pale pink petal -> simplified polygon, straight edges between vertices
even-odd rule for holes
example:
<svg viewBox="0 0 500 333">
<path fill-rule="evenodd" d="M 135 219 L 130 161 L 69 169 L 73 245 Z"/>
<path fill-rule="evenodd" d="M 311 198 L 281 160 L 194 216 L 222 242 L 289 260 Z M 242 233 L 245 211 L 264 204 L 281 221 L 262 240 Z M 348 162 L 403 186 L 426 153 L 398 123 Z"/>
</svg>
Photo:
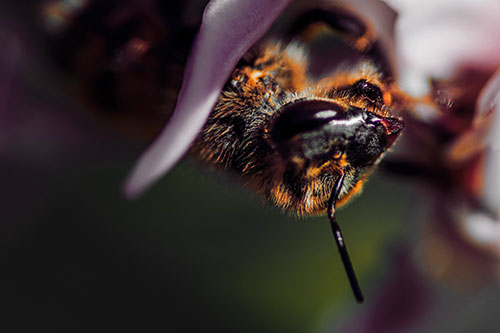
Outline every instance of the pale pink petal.
<svg viewBox="0 0 500 333">
<path fill-rule="evenodd" d="M 482 90 L 480 95 L 477 101 L 475 118 L 474 121 L 476 123 L 481 122 L 482 119 L 489 116 L 492 112 L 496 110 L 500 104 L 500 70 L 497 71 L 489 80 Z M 500 139 L 500 137 L 497 138 Z"/>
<path fill-rule="evenodd" d="M 489 145 L 486 150 L 486 155 L 484 175 L 483 198 L 490 207 L 496 209 L 500 214 L 500 115 L 500 70 L 489 82 L 483 91 L 478 101 L 477 115 L 477 119 L 485 118 L 487 115 L 491 124 L 488 141 Z"/>
<path fill-rule="evenodd" d="M 137 196 L 174 166 L 186 152 L 205 122 L 216 101 L 225 82 L 241 57 L 269 28 L 272 23 L 288 4 L 291 0 L 255 0 L 249 1 L 227 0 L 212 0 L 206 7 L 198 37 L 193 47 L 184 76 L 184 80 L 173 116 L 160 135 L 142 155 L 125 184 L 124 192 L 129 197 Z"/>
<path fill-rule="evenodd" d="M 496 0 L 424 0 L 420 1 L 410 0 L 384 0 L 399 13 L 396 22 L 396 43 L 400 67 L 409 71 L 411 75 L 405 76 L 411 79 L 411 85 L 415 86 L 415 78 L 427 81 L 428 77 L 437 78 L 448 78 L 461 68 L 468 67 L 491 70 L 500 64 L 500 2 Z"/>
</svg>

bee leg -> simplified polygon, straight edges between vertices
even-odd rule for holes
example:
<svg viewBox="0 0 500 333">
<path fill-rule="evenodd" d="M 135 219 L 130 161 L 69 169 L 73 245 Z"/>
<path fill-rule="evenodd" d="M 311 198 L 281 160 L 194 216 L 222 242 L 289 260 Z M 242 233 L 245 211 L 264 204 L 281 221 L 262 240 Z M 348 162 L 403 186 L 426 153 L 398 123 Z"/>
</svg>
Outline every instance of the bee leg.
<svg viewBox="0 0 500 333">
<path fill-rule="evenodd" d="M 305 12 L 294 21 L 289 29 L 290 39 L 298 37 L 305 42 L 309 41 L 324 30 L 325 26 L 331 31 L 334 32 L 349 45 L 366 57 L 372 60 L 378 68 L 381 74 L 388 79 L 392 78 L 394 73 L 389 59 L 373 25 L 352 12 L 344 8 L 335 7 L 331 8 L 315 8 Z"/>
</svg>

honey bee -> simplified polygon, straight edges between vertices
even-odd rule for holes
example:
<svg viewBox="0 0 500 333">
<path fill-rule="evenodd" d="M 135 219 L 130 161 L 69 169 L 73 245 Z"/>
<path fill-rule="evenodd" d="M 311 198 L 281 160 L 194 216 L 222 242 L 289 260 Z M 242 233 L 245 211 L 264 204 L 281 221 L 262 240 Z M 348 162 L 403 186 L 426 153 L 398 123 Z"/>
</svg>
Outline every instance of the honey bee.
<svg viewBox="0 0 500 333">
<path fill-rule="evenodd" d="M 384 156 L 393 146 L 403 130 L 402 112 L 412 107 L 412 100 L 400 90 L 394 80 L 391 68 L 372 26 L 345 8 L 329 8 L 313 8 L 304 12 L 290 24 L 286 38 L 269 38 L 259 43 L 242 59 L 223 88 L 217 103 L 189 153 L 210 167 L 235 174 L 248 186 L 278 207 L 298 215 L 321 214 L 326 212 L 331 222 L 335 239 L 356 298 L 361 303 L 363 297 L 347 252 L 344 240 L 335 216 L 335 210 L 360 193 L 367 179 Z M 325 34 L 333 36 L 356 54 L 349 63 L 332 67 L 327 74 L 311 75 L 313 62 L 310 50 L 314 45 L 318 45 Z M 155 64 L 154 71 L 159 68 L 153 50 L 159 39 L 142 31 L 142 39 L 125 38 L 120 50 L 133 55 L 126 64 Z M 142 40 L 142 48 L 137 46 Z"/>
<path fill-rule="evenodd" d="M 393 87 L 384 81 L 372 63 L 365 62 L 346 72 L 340 72 L 318 82 L 310 82 L 306 76 L 307 60 L 300 45 L 290 44 L 285 47 L 278 44 L 266 45 L 262 55 L 251 64 L 236 69 L 221 95 L 218 102 L 194 146 L 193 150 L 205 163 L 227 170 L 235 171 L 243 177 L 246 182 L 267 199 L 283 209 L 293 211 L 299 215 L 324 213 L 336 180 L 343 174 L 344 178 L 339 194 L 337 205 L 342 205 L 359 192 L 371 171 L 397 139 L 403 127 L 403 122 L 398 117 L 394 105 L 401 102 L 395 98 Z"/>
</svg>

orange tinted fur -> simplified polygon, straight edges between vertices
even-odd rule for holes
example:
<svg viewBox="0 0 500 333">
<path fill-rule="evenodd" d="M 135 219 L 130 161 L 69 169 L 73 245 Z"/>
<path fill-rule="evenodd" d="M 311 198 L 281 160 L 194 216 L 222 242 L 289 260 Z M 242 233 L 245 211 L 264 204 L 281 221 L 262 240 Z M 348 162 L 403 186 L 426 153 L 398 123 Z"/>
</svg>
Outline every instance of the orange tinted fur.
<svg viewBox="0 0 500 333">
<path fill-rule="evenodd" d="M 352 107 L 361 108 L 382 116 L 395 117 L 397 112 L 412 105 L 412 100 L 403 93 L 392 80 L 385 79 L 374 64 L 366 60 L 349 69 L 340 69 L 333 72 L 327 77 L 318 81 L 310 79 L 307 74 L 308 66 L 308 57 L 299 42 L 293 42 L 286 46 L 275 42 L 265 44 L 260 50 L 260 55 L 249 64 L 236 68 L 228 82 L 229 86 L 222 93 L 217 104 L 193 150 L 197 156 L 209 165 L 238 172 L 245 183 L 277 206 L 300 215 L 323 213 L 327 207 L 334 181 L 326 175 L 340 175 L 348 164 L 346 156 L 334 156 L 325 163 L 306 161 L 297 155 L 285 159 L 273 150 L 273 144 L 269 141 L 271 123 L 279 114 L 281 106 L 299 99 L 310 99 L 331 101 L 346 109 Z M 372 170 L 365 170 L 362 178 L 357 178 L 353 171 L 347 174 L 345 184 L 338 199 L 338 206 L 343 205 L 360 192 Z M 381 89 L 382 101 L 373 101 L 365 96 L 353 94 L 348 88 L 356 84 L 361 79 Z M 369 28 L 366 35 L 351 42 L 353 47 L 363 50 L 369 49 L 374 40 L 374 30 Z M 301 36 L 304 41 L 324 28 L 322 25 L 313 25 Z M 295 170 L 299 174 L 297 184 L 287 184 L 285 178 L 289 169 Z M 264 144 L 268 151 L 264 155 L 260 150 Z M 238 127 L 244 127 L 246 132 L 240 135 Z M 233 132 L 227 136 L 228 125 Z"/>
</svg>

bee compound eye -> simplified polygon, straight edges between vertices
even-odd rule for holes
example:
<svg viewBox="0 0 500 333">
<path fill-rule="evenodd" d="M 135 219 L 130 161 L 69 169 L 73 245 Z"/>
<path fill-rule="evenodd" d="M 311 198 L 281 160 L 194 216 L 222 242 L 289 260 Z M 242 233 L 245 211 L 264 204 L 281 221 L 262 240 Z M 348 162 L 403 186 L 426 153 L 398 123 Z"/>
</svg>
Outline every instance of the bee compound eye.
<svg viewBox="0 0 500 333">
<path fill-rule="evenodd" d="M 365 97 L 372 102 L 375 102 L 382 101 L 383 97 L 383 95 L 381 89 L 377 86 L 371 83 L 364 79 L 360 79 L 362 80 L 358 80 L 354 85 L 354 88 L 357 95 L 363 96 Z"/>
</svg>

